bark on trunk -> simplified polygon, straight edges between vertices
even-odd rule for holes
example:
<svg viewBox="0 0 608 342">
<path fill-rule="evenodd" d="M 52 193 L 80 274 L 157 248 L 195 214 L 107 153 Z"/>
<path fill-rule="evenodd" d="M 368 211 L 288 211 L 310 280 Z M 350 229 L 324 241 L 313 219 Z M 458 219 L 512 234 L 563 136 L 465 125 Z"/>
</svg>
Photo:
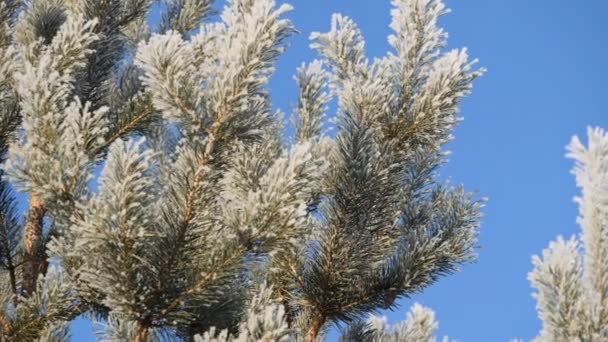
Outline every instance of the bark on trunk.
<svg viewBox="0 0 608 342">
<path fill-rule="evenodd" d="M 323 315 L 318 315 L 313 318 L 310 325 L 306 335 L 305 340 L 307 342 L 316 342 L 320 330 L 325 322 L 325 317 L 321 316 Z"/>
<path fill-rule="evenodd" d="M 45 212 L 44 204 L 38 196 L 32 194 L 30 198 L 29 209 L 24 229 L 24 247 L 23 254 L 24 258 L 23 271 L 23 291 L 25 296 L 28 296 L 36 291 L 36 285 L 38 276 L 40 272 L 44 267 L 45 260 L 41 260 L 39 253 L 43 239 L 42 238 L 43 220 Z"/>
</svg>

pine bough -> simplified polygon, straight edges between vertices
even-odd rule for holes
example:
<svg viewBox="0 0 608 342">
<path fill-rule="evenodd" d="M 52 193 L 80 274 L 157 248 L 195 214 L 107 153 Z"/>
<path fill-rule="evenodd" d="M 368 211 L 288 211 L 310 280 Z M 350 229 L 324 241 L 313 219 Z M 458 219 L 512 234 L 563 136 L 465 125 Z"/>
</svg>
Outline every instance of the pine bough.
<svg viewBox="0 0 608 342">
<path fill-rule="evenodd" d="M 534 256 L 532 260 L 534 268 L 528 277 L 536 291 L 534 295 L 539 316 L 543 324 L 541 332 L 535 341 L 606 341 L 608 322 L 608 208 L 606 204 L 608 199 L 608 135 L 604 130 L 597 128 L 588 130 L 588 146 L 584 146 L 576 135 L 568 147 L 568 156 L 576 161 L 573 171 L 582 194 L 574 199 L 579 207 L 578 222 L 582 230 L 582 236 L 565 239 L 560 236 L 543 251 L 542 256 Z"/>
<path fill-rule="evenodd" d="M 3 341 L 61 341 L 69 338 L 68 322 L 81 314 L 98 321 L 100 340 L 288 341 L 321 339 L 331 324 L 346 324 L 343 339 L 358 335 L 374 341 L 431 341 L 437 325 L 431 311 L 415 305 L 405 322 L 390 329 L 376 321 L 363 322 L 370 314 L 395 306 L 395 299 L 412 296 L 474 258 L 482 202 L 460 188 L 436 182 L 437 169 L 445 162 L 444 144 L 452 138 L 460 100 L 469 94 L 473 80 L 482 74 L 463 50 L 445 51 L 447 35 L 436 23 L 447 11 L 440 0 L 393 0 L 391 53 L 370 62 L 361 33 L 352 19 L 335 14 L 328 33 L 313 33 L 311 46 L 322 58 L 298 69 L 296 79 L 300 92 L 293 114 L 293 133 L 286 136 L 281 114 L 273 113 L 267 84 L 294 28 L 285 15 L 292 7 L 269 0 L 230 0 L 214 22 L 211 0 L 167 0 L 160 25 L 148 29 L 149 0 L 29 0 L 5 0 L 0 6 L 0 75 L 2 178 L 0 185 L 0 267 L 2 274 L 0 328 Z M 11 186 L 29 195 L 30 211 L 23 222 L 19 219 Z M 325 113 L 336 98 L 338 111 L 329 121 Z M 326 133 L 335 124 L 335 137 Z"/>
</svg>

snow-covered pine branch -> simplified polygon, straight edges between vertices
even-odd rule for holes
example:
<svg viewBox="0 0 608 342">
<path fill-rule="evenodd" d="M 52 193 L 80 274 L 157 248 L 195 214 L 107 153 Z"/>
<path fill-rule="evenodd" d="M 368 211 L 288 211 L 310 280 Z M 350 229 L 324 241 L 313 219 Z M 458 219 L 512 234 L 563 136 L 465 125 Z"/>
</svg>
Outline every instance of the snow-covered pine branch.
<svg viewBox="0 0 608 342">
<path fill-rule="evenodd" d="M 417 303 L 415 303 L 407 314 L 406 319 L 391 326 L 387 322 L 386 317 L 371 316 L 365 321 L 361 321 L 354 323 L 342 330 L 338 341 L 346 342 L 350 341 L 371 342 L 433 342 L 437 341 L 435 334 L 439 326 L 436 320 L 434 311 Z M 450 341 L 446 335 L 441 340 L 444 342 Z"/>
<path fill-rule="evenodd" d="M 351 333 L 374 334 L 376 340 L 432 340 L 437 326 L 431 311 L 415 305 L 405 322 L 391 329 L 369 328 L 361 319 L 423 289 L 475 257 L 476 237 L 482 203 L 461 188 L 436 182 L 437 169 L 445 162 L 444 144 L 451 139 L 460 100 L 470 92 L 473 80 L 484 70 L 474 68 L 464 49 L 444 52 L 447 37 L 436 21 L 447 11 L 440 0 L 393 0 L 391 48 L 387 56 L 371 61 L 366 56 L 364 39 L 353 19 L 334 14 L 329 33 L 313 33 L 311 45 L 323 59 L 299 67 L 295 79 L 299 89 L 293 114 L 294 138 L 286 137 L 282 114 L 273 112 L 268 82 L 294 28 L 286 16 L 292 7 L 269 0 L 229 0 L 217 20 L 206 20 L 214 11 L 209 0 L 167 0 L 165 15 L 157 28 L 148 28 L 145 17 L 151 4 L 148 0 L 49 0 L 25 2 L 19 17 L 9 3 L 0 8 L 0 19 L 4 24 L 0 42 L 0 98 L 3 127 L 0 136 L 0 153 L 8 149 L 8 160 L 1 165 L 9 181 L 31 198 L 25 223 L 16 222 L 9 183 L 0 183 L 0 269 L 11 280 L 1 288 L 3 303 L 0 320 L 3 337 L 26 336 L 26 340 L 59 341 L 69 337 L 66 322 L 83 312 L 101 320 L 100 338 L 112 340 L 286 341 L 319 340 L 331 324 L 351 324 Z M 326 134 L 329 117 L 335 120 L 336 136 Z M 334 96 L 338 103 L 338 113 L 326 113 Z"/>
<path fill-rule="evenodd" d="M 327 91 L 327 74 L 324 69 L 321 61 L 315 61 L 307 65 L 302 65 L 297 71 L 295 78 L 300 91 L 297 106 L 294 112 L 293 123 L 296 133 L 295 132 L 297 142 L 304 142 L 313 139 L 319 139 L 322 135 L 322 125 L 327 109 L 327 105 L 331 100 L 331 96 Z"/>
<path fill-rule="evenodd" d="M 482 204 L 461 189 L 438 184 L 434 180 L 436 168 L 443 163 L 445 153 L 440 148 L 451 138 L 460 99 L 468 94 L 473 80 L 482 74 L 483 69 L 473 70 L 465 51 L 442 52 L 446 36 L 437 25 L 437 18 L 446 12 L 441 1 L 402 0 L 393 2 L 392 25 L 394 32 L 389 39 L 395 52 L 370 62 L 366 56 L 364 38 L 352 19 L 339 15 L 334 15 L 329 33 L 312 33 L 313 47 L 323 56 L 329 68 L 330 87 L 338 99 L 336 146 L 328 156 L 331 167 L 324 182 L 325 192 L 319 206 L 320 226 L 315 238 L 293 273 L 288 302 L 297 303 L 292 310 L 307 319 L 299 319 L 307 341 L 315 340 L 325 325 L 331 322 L 350 322 L 379 309 L 391 307 L 396 298 L 418 292 L 437 280 L 439 276 L 456 271 L 459 264 L 472 260 Z"/>
<path fill-rule="evenodd" d="M 608 266 L 608 208 L 607 204 L 608 194 L 608 134 L 601 128 L 588 128 L 588 142 L 586 146 L 575 136 L 568 147 L 568 157 L 575 159 L 574 176 L 582 194 L 574 199 L 579 207 L 578 222 L 582 231 L 580 238 L 573 237 L 566 241 L 560 236 L 544 250 L 541 256 L 533 256 L 534 268 L 528 277 L 535 290 L 538 314 L 543 324 L 542 329 L 535 341 L 564 341 L 581 340 L 599 341 L 606 339 L 606 328 L 608 324 Z"/>
</svg>

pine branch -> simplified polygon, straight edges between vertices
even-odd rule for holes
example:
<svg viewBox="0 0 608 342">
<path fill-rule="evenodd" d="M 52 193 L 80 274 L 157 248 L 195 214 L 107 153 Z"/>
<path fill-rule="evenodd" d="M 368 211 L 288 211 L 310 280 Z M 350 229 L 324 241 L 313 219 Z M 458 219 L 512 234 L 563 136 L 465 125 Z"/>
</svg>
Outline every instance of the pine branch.
<svg viewBox="0 0 608 342">
<path fill-rule="evenodd" d="M 391 342 L 432 342 L 436 341 L 435 333 L 438 328 L 438 324 L 435 319 L 435 313 L 430 309 L 415 303 L 407 314 L 406 320 L 389 327 L 386 321 L 386 317 L 381 317 L 372 316 L 366 321 L 359 321 L 352 324 L 342 331 L 338 341 L 345 342 L 349 341 L 372 342 L 376 341 Z M 447 337 L 444 337 L 443 341 L 448 342 Z"/>
<path fill-rule="evenodd" d="M 75 93 L 85 102 L 90 102 L 95 109 L 108 105 L 107 100 L 112 93 L 111 86 L 113 73 L 128 54 L 128 39 L 125 33 L 128 27 L 134 23 L 147 27 L 147 23 L 144 20 L 152 1 L 146 0 L 106 0 L 104 1 L 79 1 L 79 8 L 73 10 L 78 12 L 87 19 L 91 20 L 95 18 L 99 21 L 95 31 L 101 37 L 92 46 L 93 53 L 89 56 L 85 69 L 78 76 Z"/>
<path fill-rule="evenodd" d="M 241 341 L 243 342 L 266 341 L 273 341 L 288 342 L 294 340 L 293 330 L 289 329 L 285 321 L 285 313 L 283 307 L 272 300 L 273 289 L 269 287 L 265 282 L 256 286 L 255 293 L 247 305 L 245 314 L 245 318 L 238 328 L 238 332 L 234 335 L 230 334 L 227 330 L 220 331 L 215 327 L 211 328 L 203 334 L 195 336 L 194 341 L 199 342 Z"/>
<path fill-rule="evenodd" d="M 2 28 L 0 30 L 0 48 L 4 48 L 8 46 L 11 42 L 11 37 L 16 18 L 22 4 L 20 0 L 11 0 L 7 1 L 3 1 L 0 5 L 0 24 Z"/>
<path fill-rule="evenodd" d="M 72 338 L 69 327 L 69 323 L 64 322 L 60 323 L 51 325 L 44 330 L 41 335 L 35 342 L 69 342 Z"/>
<path fill-rule="evenodd" d="M 15 138 L 15 134 L 21 122 L 20 111 L 17 102 L 12 99 L 5 101 L 0 101 L 3 106 L 0 110 L 0 155 L 3 160 L 9 148 L 10 144 Z"/>
<path fill-rule="evenodd" d="M 211 0 L 189 0 L 170 2 L 159 33 L 149 36 L 144 17 L 150 5 L 148 0 L 52 1 L 30 3 L 14 27 L 7 25 L 16 47 L 0 45 L 0 101 L 6 109 L 0 119 L 22 123 L 18 134 L 0 130 L 0 142 L 12 140 L 4 168 L 13 184 L 30 194 L 32 217 L 25 225 L 24 260 L 15 251 L 1 254 L 7 270 L 25 271 L 25 281 L 5 286 L 4 302 L 21 286 L 30 295 L 16 308 L 23 316 L 2 315 L 0 322 L 11 334 L 25 340 L 65 338 L 61 326 L 76 315 L 88 310 L 109 319 L 105 338 L 134 340 L 175 339 L 211 341 L 316 340 L 325 334 L 328 324 L 360 322 L 361 318 L 421 290 L 473 258 L 481 205 L 462 190 L 436 185 L 436 170 L 444 161 L 443 145 L 451 138 L 459 102 L 480 72 L 473 70 L 465 51 L 442 53 L 446 38 L 435 22 L 445 9 L 439 0 L 394 0 L 391 43 L 396 52 L 371 62 L 366 58 L 364 40 L 354 21 L 336 14 L 329 33 L 313 35 L 313 46 L 325 59 L 299 68 L 296 78 L 300 91 L 294 113 L 295 145 L 283 146 L 281 115 L 274 115 L 267 84 L 287 39 L 296 30 L 284 16 L 292 7 L 269 0 L 230 0 L 216 23 L 202 23 L 199 32 L 191 33 L 211 12 Z M 405 334 L 429 341 L 435 326 L 430 312 L 420 309 L 401 328 L 383 332 L 386 339 Z M 324 137 L 325 113 L 331 97 L 326 89 L 338 98 L 337 138 Z M 59 262 L 70 276 L 52 284 L 53 269 L 46 272 L 48 256 Z M 103 165 L 96 192 L 90 189 L 94 166 Z M 151 138 L 149 143 L 122 141 L 131 136 Z M 51 220 L 53 233 L 43 235 L 44 218 Z M 0 19 L 10 23 L 12 14 L 1 8 Z M 11 250 L 10 242 L 1 241 L 1 249 Z M 30 283 L 40 272 L 37 288 Z"/>
<path fill-rule="evenodd" d="M 239 262 L 245 255 L 248 249 L 241 247 L 234 250 L 232 253 L 228 254 L 217 263 L 214 268 L 211 269 L 192 286 L 185 291 L 178 297 L 172 301 L 169 305 L 161 310 L 159 316 L 154 319 L 157 320 L 162 318 L 176 310 L 180 304 L 186 301 L 192 295 L 205 289 L 221 272 L 225 272 L 226 268 L 231 267 Z"/>
<path fill-rule="evenodd" d="M 208 104 L 198 100 L 202 94 L 197 84 L 200 80 L 198 75 L 184 64 L 195 51 L 187 41 L 172 33 L 162 36 L 153 37 L 149 44 L 140 46 L 137 62 L 145 71 L 144 83 L 153 95 L 154 105 L 170 120 L 179 124 L 186 131 L 186 135 L 198 132 L 206 136 L 202 144 L 195 140 L 184 139 L 185 146 L 181 149 L 174 168 L 181 173 L 185 184 L 176 184 L 169 194 L 177 193 L 167 209 L 179 215 L 176 223 L 175 246 L 184 245 L 200 225 L 199 206 L 206 200 L 201 196 L 213 181 L 214 169 L 226 163 L 221 161 L 222 152 L 230 141 L 247 136 L 240 131 L 239 125 L 251 131 L 255 129 L 248 120 L 266 116 L 266 98 L 261 103 L 259 90 L 266 83 L 257 79 L 268 72 L 268 67 L 281 51 L 279 47 L 289 30 L 288 22 L 277 19 L 286 9 L 273 10 L 273 1 L 264 1 L 255 4 L 249 3 L 243 7 L 237 2 L 225 12 L 241 11 L 239 15 L 252 17 L 259 16 L 260 32 L 245 30 L 243 21 L 235 21 L 225 14 L 226 23 L 225 40 L 237 50 L 232 52 L 243 56 L 238 65 L 225 65 L 226 71 L 235 68 L 237 77 L 210 85 L 208 92 L 217 92 L 217 95 L 209 94 L 213 101 Z M 254 245 L 251 239 L 242 239 L 234 248 L 234 253 L 221 254 L 216 264 L 207 265 L 211 268 L 203 268 L 204 276 L 198 278 L 188 287 L 180 291 L 174 299 L 152 316 L 154 321 L 160 320 L 177 308 L 179 303 L 197 295 L 208 286 L 215 277 L 238 265 Z M 165 260 L 161 269 L 174 269 L 172 264 L 186 248 L 179 247 Z M 238 101 L 251 102 L 251 110 L 241 113 Z M 160 274 L 158 289 L 163 290 L 167 286 L 166 273 Z M 244 32 L 254 32 L 261 37 L 250 37 L 251 33 L 242 36 Z M 226 77 L 217 70 L 218 82 Z M 232 62 L 232 57 L 220 60 Z M 195 93 L 195 97 L 183 95 Z"/>
<path fill-rule="evenodd" d="M 327 76 L 322 68 L 323 66 L 321 61 L 316 61 L 306 66 L 304 65 L 298 69 L 295 79 L 299 87 L 300 91 L 297 106 L 294 113 L 293 124 L 295 128 L 296 142 L 305 142 L 309 140 L 321 137 L 321 126 L 327 106 L 332 97 L 323 90 L 327 87 Z"/>
<path fill-rule="evenodd" d="M 98 38 L 92 32 L 96 21 L 86 22 L 77 18 L 68 18 L 38 56 L 36 62 L 27 62 L 24 70 L 17 75 L 18 91 L 21 98 L 21 110 L 23 117 L 24 137 L 10 148 L 7 171 L 10 177 L 22 185 L 30 194 L 30 207 L 24 230 L 24 251 L 23 294 L 29 296 L 35 291 L 38 274 L 46 269 L 46 261 L 41 259 L 45 254 L 39 252 L 45 249 L 42 238 L 43 222 L 46 210 L 46 203 L 51 204 L 54 216 L 61 217 L 64 212 L 62 204 L 49 199 L 54 197 L 60 201 L 70 201 L 82 182 L 81 176 L 82 156 L 74 151 L 74 143 L 82 143 L 81 147 L 85 150 L 95 143 L 89 139 L 97 140 L 95 136 L 100 130 L 94 125 L 98 118 L 94 117 L 90 123 L 80 121 L 84 114 L 88 114 L 86 108 L 82 114 L 77 106 L 69 106 L 66 98 L 70 92 L 74 74 L 83 67 L 83 61 L 91 51 L 88 47 Z M 62 175 L 53 179 L 48 169 L 49 165 L 58 164 L 49 160 L 59 155 L 64 156 Z"/>
<path fill-rule="evenodd" d="M 37 289 L 32 295 L 21 303 L 15 310 L 10 320 L 5 316 L 10 327 L 2 332 L 9 341 L 28 341 L 36 339 L 47 333 L 54 325 L 63 323 L 73 318 L 74 314 L 73 309 L 74 298 L 71 289 L 71 285 L 64 276 L 61 271 L 53 267 L 48 272 L 44 278 L 42 277 L 38 280 Z"/>
<path fill-rule="evenodd" d="M 31 195 L 30 199 L 28 212 L 24 229 L 24 245 L 23 250 L 24 266 L 22 288 L 24 296 L 29 296 L 33 294 L 35 290 L 40 269 L 44 260 L 39 260 L 38 255 L 42 242 L 43 219 L 45 214 L 44 203 L 35 195 Z"/>
<path fill-rule="evenodd" d="M 21 252 L 20 248 L 21 242 L 21 226 L 18 221 L 15 200 L 8 184 L 0 179 L 0 267 L 4 270 L 8 272 L 10 285 L 12 293 L 12 301 L 14 306 L 17 306 L 19 294 L 17 284 L 17 267 L 21 266 Z M 0 178 L 4 175 L 0 171 Z"/>
<path fill-rule="evenodd" d="M 38 57 L 40 46 L 39 40 L 42 39 L 42 44 L 48 45 L 56 34 L 66 19 L 66 14 L 61 1 L 28 1 L 19 19 L 15 25 L 13 35 L 15 40 L 20 46 L 32 48 L 26 58 L 31 61 Z"/>
<path fill-rule="evenodd" d="M 160 32 L 165 32 L 171 30 L 178 32 L 185 35 L 198 27 L 201 21 L 215 14 L 212 8 L 213 0 L 171 0 L 166 3 L 167 11 L 163 16 L 160 26 Z"/>
<path fill-rule="evenodd" d="M 144 279 L 150 274 L 146 248 L 146 242 L 153 238 L 155 232 L 147 226 L 154 222 L 153 216 L 143 208 L 150 208 L 155 201 L 154 165 L 151 151 L 140 151 L 143 141 L 126 143 L 118 141 L 112 145 L 105 168 L 100 177 L 100 194 L 92 200 L 88 208 L 84 211 L 82 220 L 77 223 L 81 231 L 79 238 L 83 253 L 96 256 L 95 260 L 85 260 L 81 270 L 82 274 L 81 279 L 97 291 L 105 295 L 104 304 L 123 314 L 132 316 L 143 315 L 139 297 L 147 295 L 149 282 Z"/>
<path fill-rule="evenodd" d="M 534 288 L 538 314 L 543 324 L 542 329 L 535 341 L 601 340 L 606 338 L 607 313 L 605 305 L 608 297 L 608 273 L 604 261 L 608 257 L 607 249 L 606 208 L 605 204 L 606 192 L 605 186 L 608 175 L 608 136 L 604 130 L 599 128 L 588 128 L 589 141 L 586 147 L 575 135 L 568 147 L 568 156 L 576 161 L 573 172 L 582 194 L 574 199 L 580 208 L 578 222 L 582 231 L 580 241 L 576 238 L 565 240 L 560 236 L 543 251 L 542 256 L 534 256 L 532 260 L 535 268 L 527 276 Z"/>
<path fill-rule="evenodd" d="M 121 69 L 115 77 L 115 82 L 110 88 L 107 101 L 109 108 L 107 117 L 109 125 L 104 144 L 98 148 L 95 155 L 104 155 L 106 151 L 113 142 L 120 139 L 124 139 L 132 135 L 141 135 L 149 137 L 154 134 L 154 130 L 160 125 L 161 120 L 157 112 L 152 106 L 150 97 L 142 93 L 141 73 L 134 65 L 130 65 Z"/>
<path fill-rule="evenodd" d="M 584 267 L 585 282 L 590 285 L 594 292 L 593 297 L 598 309 L 598 325 L 603 326 L 608 326 L 608 268 L 605 264 L 608 260 L 608 225 L 605 220 L 608 210 L 602 204 L 608 193 L 605 187 L 608 177 L 608 136 L 604 130 L 598 128 L 594 129 L 588 128 L 588 147 L 584 146 L 576 136 L 568 147 L 568 156 L 576 161 L 573 173 L 576 177 L 577 186 L 581 189 L 581 196 L 574 199 L 579 204 L 579 217 L 577 221 L 582 229 L 582 238 L 585 250 Z"/>
<path fill-rule="evenodd" d="M 135 114 L 131 115 L 130 119 L 123 122 L 117 127 L 114 132 L 109 132 L 112 134 L 105 138 L 105 142 L 96 149 L 95 155 L 100 155 L 104 153 L 115 141 L 126 138 L 133 132 L 135 132 L 142 127 L 145 127 L 150 118 L 154 113 L 154 109 L 148 105 L 143 108 Z"/>
<path fill-rule="evenodd" d="M 590 329 L 584 325 L 592 325 L 593 319 L 588 316 L 583 303 L 585 299 L 581 282 L 581 275 L 582 267 L 580 257 L 578 253 L 578 242 L 573 239 L 566 241 L 559 236 L 556 242 L 551 243 L 548 249 L 544 250 L 542 259 L 538 257 L 533 257 L 534 269 L 529 275 L 530 282 L 538 291 L 535 295 L 540 318 L 543 322 L 543 329 L 540 336 L 545 340 L 565 341 L 579 338 L 588 340 L 591 336 L 586 337 L 585 332 Z"/>
<path fill-rule="evenodd" d="M 326 197 L 320 205 L 322 230 L 311 244 L 311 257 L 299 270 L 306 282 L 300 290 L 303 304 L 295 304 L 295 310 L 308 317 L 304 324 L 308 340 L 315 339 L 326 323 L 340 321 L 350 322 L 378 309 L 391 307 L 396 299 L 419 291 L 435 281 L 442 275 L 455 271 L 458 264 L 472 260 L 481 205 L 461 190 L 449 190 L 434 186 L 434 171 L 444 158 L 440 147 L 451 138 L 451 131 L 458 120 L 454 117 L 459 99 L 468 94 L 472 81 L 482 72 L 472 71 L 465 52 L 441 53 L 445 38 L 442 30 L 436 27 L 436 18 L 444 12 L 441 1 L 393 1 L 393 28 L 396 32 L 389 40 L 398 53 L 370 62 L 366 59 L 362 35 L 353 21 L 340 15 L 334 15 L 329 33 L 314 33 L 312 46 L 323 56 L 331 71 L 331 88 L 339 100 L 337 148 L 333 154 L 332 169 L 326 179 Z M 413 104 L 404 111 L 405 102 Z"/>
</svg>

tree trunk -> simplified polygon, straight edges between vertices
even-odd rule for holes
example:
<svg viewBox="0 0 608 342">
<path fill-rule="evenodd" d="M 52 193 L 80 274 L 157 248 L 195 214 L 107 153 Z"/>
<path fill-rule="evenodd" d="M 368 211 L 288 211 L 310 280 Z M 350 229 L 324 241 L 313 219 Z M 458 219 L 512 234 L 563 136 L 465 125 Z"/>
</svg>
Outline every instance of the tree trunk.
<svg viewBox="0 0 608 342">
<path fill-rule="evenodd" d="M 148 336 L 149 332 L 148 327 L 142 325 L 138 325 L 136 334 L 134 337 L 133 342 L 147 342 L 148 340 Z"/>
<path fill-rule="evenodd" d="M 24 239 L 23 243 L 24 247 L 23 254 L 24 259 L 23 270 L 23 289 L 24 295 L 28 296 L 36 291 L 37 278 L 45 260 L 41 260 L 39 253 L 43 239 L 42 238 L 43 220 L 45 212 L 44 204 L 38 196 L 31 194 L 28 212 L 24 229 Z"/>
<path fill-rule="evenodd" d="M 306 342 L 316 342 L 320 330 L 325 322 L 325 317 L 321 315 L 318 315 L 314 317 L 313 318 L 307 332 L 305 339 Z"/>
</svg>

